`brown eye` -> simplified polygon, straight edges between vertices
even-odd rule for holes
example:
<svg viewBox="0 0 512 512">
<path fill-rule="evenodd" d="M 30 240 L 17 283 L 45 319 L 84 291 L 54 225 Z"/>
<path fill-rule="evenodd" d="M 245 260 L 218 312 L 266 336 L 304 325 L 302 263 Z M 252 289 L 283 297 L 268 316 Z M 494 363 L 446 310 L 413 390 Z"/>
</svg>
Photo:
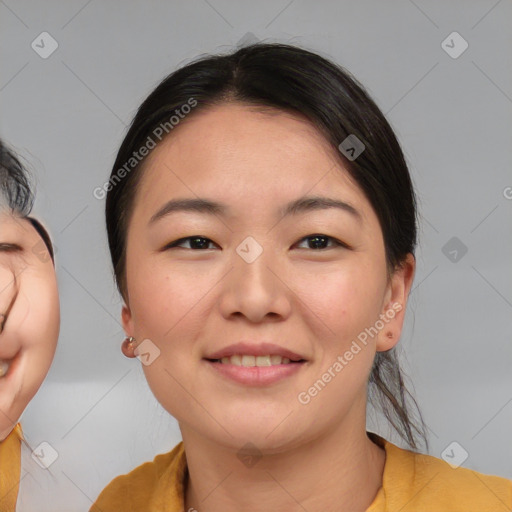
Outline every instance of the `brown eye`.
<svg viewBox="0 0 512 512">
<path fill-rule="evenodd" d="M 179 247 L 186 242 L 190 242 L 190 247 L 183 247 L 186 249 L 199 250 L 204 249 L 208 249 L 208 245 L 213 242 L 209 239 L 205 237 L 199 236 L 191 236 L 189 237 L 185 237 L 170 243 L 165 246 L 163 250 L 171 249 L 172 248 Z"/>
<path fill-rule="evenodd" d="M 312 241 L 309 245 L 314 247 L 307 247 L 316 250 L 322 250 L 331 248 L 342 247 L 349 249 L 350 247 L 345 243 L 340 241 L 335 238 L 326 235 L 320 234 L 314 234 L 303 238 L 300 242 L 311 240 Z M 330 240 L 334 244 L 330 247 L 324 247 Z"/>
</svg>

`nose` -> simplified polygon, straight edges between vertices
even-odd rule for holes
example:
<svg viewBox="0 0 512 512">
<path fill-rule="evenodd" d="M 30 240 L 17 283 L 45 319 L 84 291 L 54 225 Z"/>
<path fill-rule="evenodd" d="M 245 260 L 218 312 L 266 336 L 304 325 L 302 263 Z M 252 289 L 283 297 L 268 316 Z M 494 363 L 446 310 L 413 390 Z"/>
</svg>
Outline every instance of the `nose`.
<svg viewBox="0 0 512 512">
<path fill-rule="evenodd" d="M 261 250 L 255 253 L 256 248 L 253 242 L 249 241 L 246 245 L 242 243 L 233 254 L 233 266 L 221 283 L 220 308 L 223 315 L 227 318 L 233 316 L 245 316 L 250 322 L 260 322 L 267 317 L 276 320 L 282 320 L 290 316 L 292 292 L 287 282 L 286 268 L 279 263 L 275 254 L 261 246 Z M 243 249 L 248 249 L 244 254 Z"/>
</svg>

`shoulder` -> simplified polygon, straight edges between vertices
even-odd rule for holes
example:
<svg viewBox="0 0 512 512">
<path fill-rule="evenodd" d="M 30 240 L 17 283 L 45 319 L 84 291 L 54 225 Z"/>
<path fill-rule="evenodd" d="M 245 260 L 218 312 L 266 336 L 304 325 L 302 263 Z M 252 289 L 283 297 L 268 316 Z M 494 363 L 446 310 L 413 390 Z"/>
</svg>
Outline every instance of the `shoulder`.
<svg viewBox="0 0 512 512">
<path fill-rule="evenodd" d="M 5 439 L 0 442 L 0 510 L 13 510 L 17 499 L 19 485 L 21 465 L 21 447 L 22 433 L 20 424 L 18 423 Z"/>
<path fill-rule="evenodd" d="M 402 507 L 419 512 L 431 510 L 453 512 L 510 512 L 512 508 L 512 480 L 497 476 L 485 474 L 466 468 L 453 466 L 445 461 L 430 455 L 416 453 L 396 446 L 386 442 L 387 461 L 384 476 L 383 486 L 386 493 L 386 503 L 391 511 Z"/>
<path fill-rule="evenodd" d="M 183 499 L 183 481 L 186 469 L 186 461 L 183 444 L 181 441 L 172 451 L 156 456 L 153 461 L 144 463 L 127 474 L 116 477 L 100 494 L 89 512 L 111 512 L 128 509 L 133 512 L 160 509 L 151 505 L 164 501 L 168 504 L 180 506 Z M 168 508 L 169 512 L 173 512 L 174 508 Z"/>
</svg>

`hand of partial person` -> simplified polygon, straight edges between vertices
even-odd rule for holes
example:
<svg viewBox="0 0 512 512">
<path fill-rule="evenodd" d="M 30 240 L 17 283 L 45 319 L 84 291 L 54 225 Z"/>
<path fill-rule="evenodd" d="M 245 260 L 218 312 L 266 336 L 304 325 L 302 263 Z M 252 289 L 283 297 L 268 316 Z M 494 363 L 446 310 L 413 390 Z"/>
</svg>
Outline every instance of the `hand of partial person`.
<svg viewBox="0 0 512 512">
<path fill-rule="evenodd" d="M 39 388 L 47 374 L 54 356 L 59 332 L 60 320 L 60 311 L 56 276 L 54 264 L 44 241 L 28 219 L 15 216 L 4 210 L 0 210 L 0 441 L 4 440 L 16 425 L 22 413 Z"/>
</svg>

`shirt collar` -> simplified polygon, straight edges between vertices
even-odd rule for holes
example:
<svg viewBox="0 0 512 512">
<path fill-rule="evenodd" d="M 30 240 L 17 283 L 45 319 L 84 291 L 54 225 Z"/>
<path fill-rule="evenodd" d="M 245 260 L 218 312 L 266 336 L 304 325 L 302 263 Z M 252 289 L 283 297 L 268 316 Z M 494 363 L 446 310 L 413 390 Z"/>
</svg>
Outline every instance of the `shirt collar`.
<svg viewBox="0 0 512 512">
<path fill-rule="evenodd" d="M 366 431 L 370 440 L 385 450 L 386 454 L 386 460 L 384 468 L 382 485 L 379 489 L 373 501 L 366 512 L 383 512 L 388 508 L 393 500 L 392 497 L 386 494 L 386 490 L 393 488 L 393 485 L 399 480 L 403 481 L 404 471 L 405 469 L 404 464 L 413 464 L 411 458 L 403 456 L 409 452 L 402 449 L 375 433 Z M 155 495 L 165 497 L 165 501 L 160 504 L 162 506 L 166 503 L 176 503 L 184 509 L 185 505 L 185 492 L 189 476 L 185 452 L 183 442 L 180 442 L 175 448 L 175 455 L 167 473 L 167 478 L 161 479 L 159 485 L 162 488 Z"/>
</svg>

